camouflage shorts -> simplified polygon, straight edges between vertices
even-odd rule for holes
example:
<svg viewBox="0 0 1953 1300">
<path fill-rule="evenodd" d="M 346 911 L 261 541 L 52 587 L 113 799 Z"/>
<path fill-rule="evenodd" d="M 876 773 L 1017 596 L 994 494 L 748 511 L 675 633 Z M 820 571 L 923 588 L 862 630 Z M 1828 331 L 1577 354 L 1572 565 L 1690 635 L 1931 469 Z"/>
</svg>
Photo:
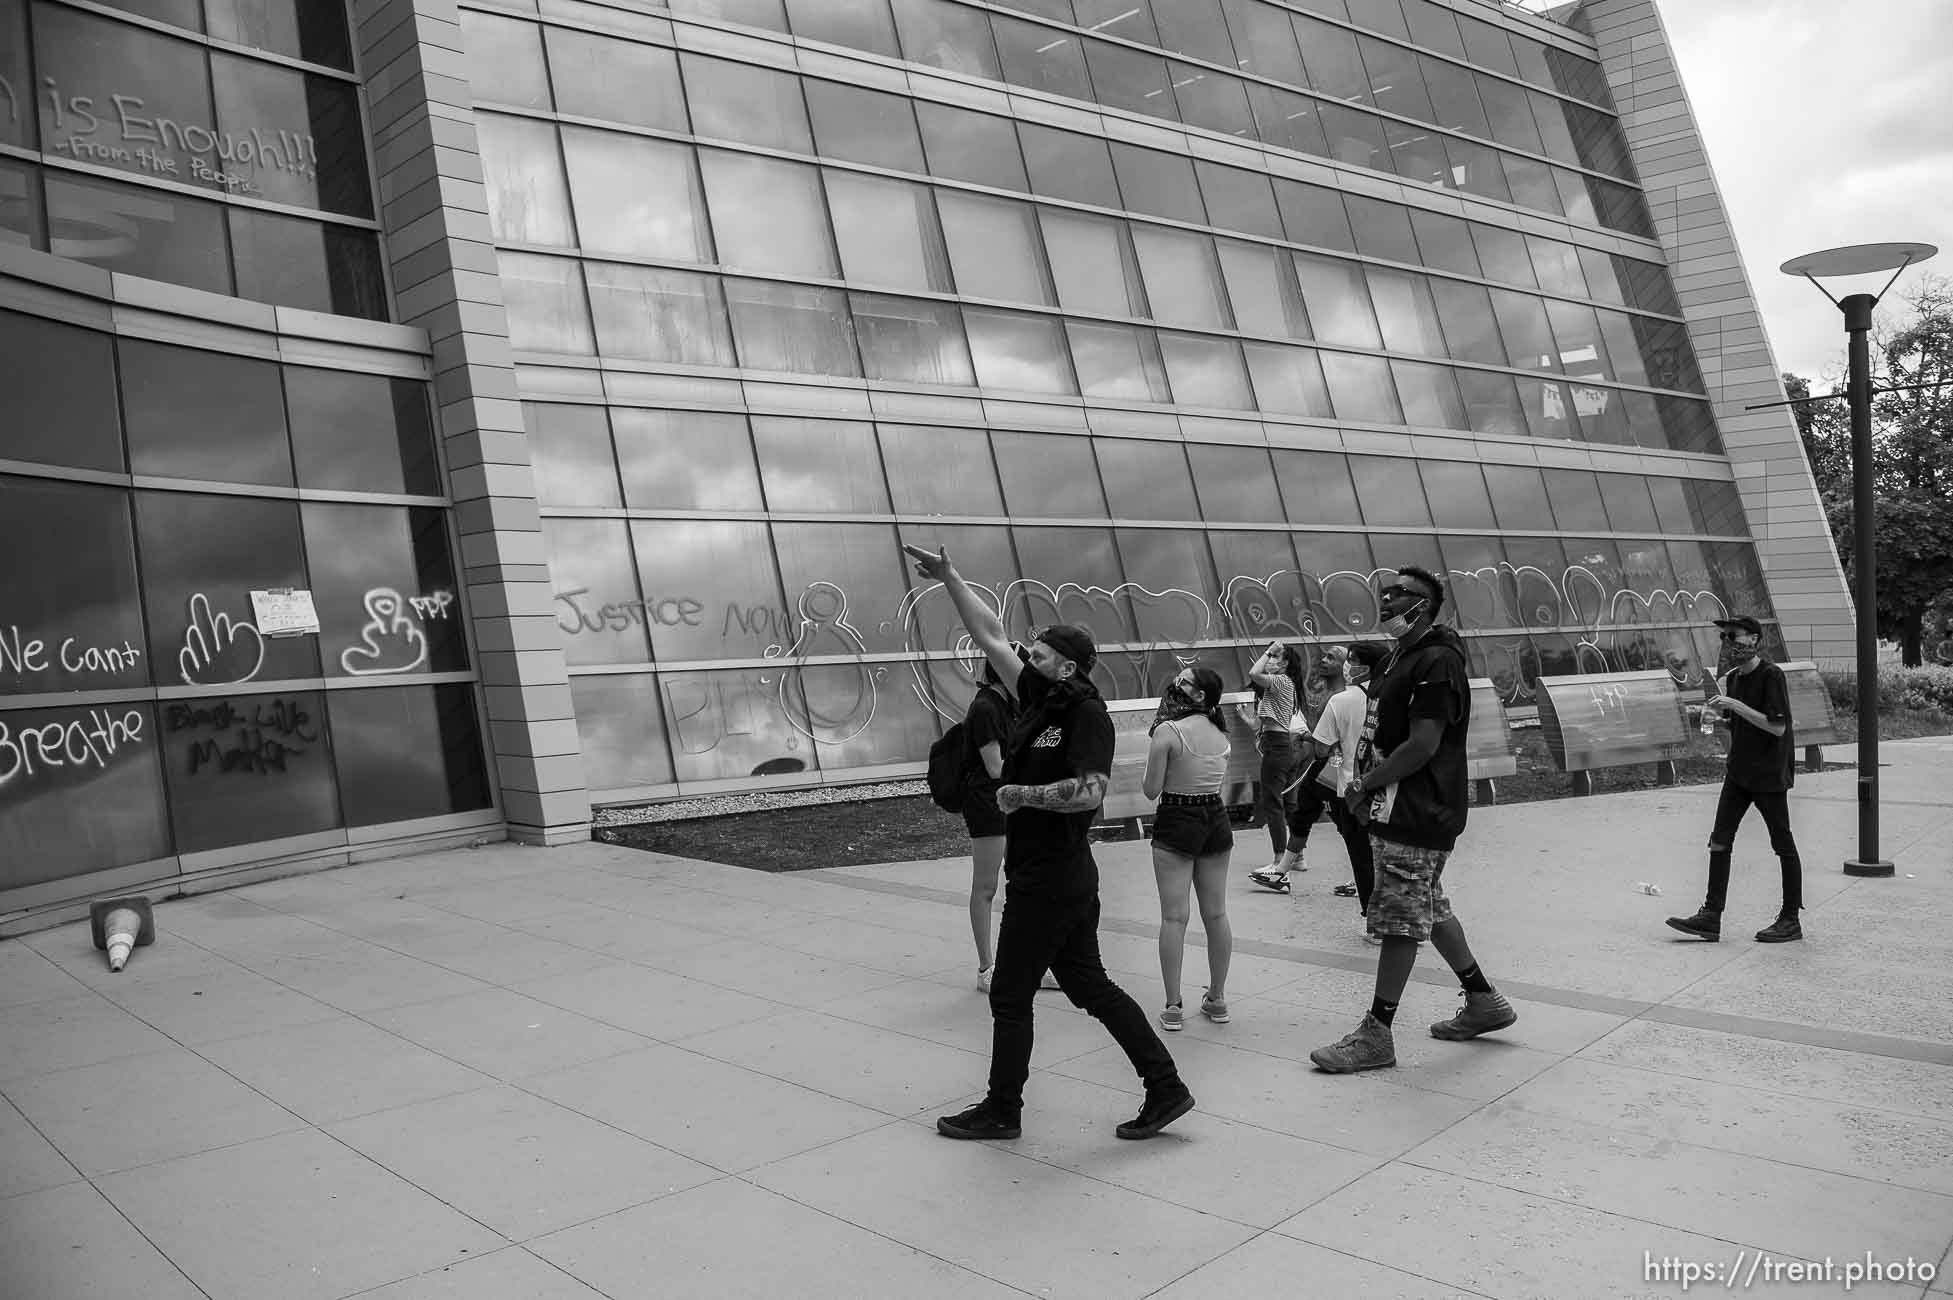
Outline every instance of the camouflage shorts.
<svg viewBox="0 0 1953 1300">
<path fill-rule="evenodd" d="M 1380 937 L 1406 937 L 1421 941 L 1428 939 L 1432 925 L 1453 919 L 1452 908 L 1440 884 L 1449 851 L 1417 847 L 1371 836 L 1375 881 L 1367 912 L 1368 933 Z"/>
</svg>

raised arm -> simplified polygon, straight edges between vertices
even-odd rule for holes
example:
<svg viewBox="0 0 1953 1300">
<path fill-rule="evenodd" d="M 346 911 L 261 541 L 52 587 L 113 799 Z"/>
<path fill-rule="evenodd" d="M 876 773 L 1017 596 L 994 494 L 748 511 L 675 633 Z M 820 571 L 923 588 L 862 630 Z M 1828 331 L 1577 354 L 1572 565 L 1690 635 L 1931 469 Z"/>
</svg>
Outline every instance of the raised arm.
<svg viewBox="0 0 1953 1300">
<path fill-rule="evenodd" d="M 966 583 L 942 548 L 933 553 L 923 548 L 905 544 L 902 550 L 915 561 L 915 568 L 920 575 L 942 584 L 972 642 L 987 658 L 1001 681 L 1008 687 L 1016 682 L 1024 666 L 1013 650 L 1001 619 Z"/>
<path fill-rule="evenodd" d="M 1275 662 L 1274 657 L 1281 648 L 1280 641 L 1274 641 L 1267 647 L 1259 658 L 1249 667 L 1248 674 L 1251 680 L 1265 688 L 1273 685 L 1276 679 L 1283 676 L 1281 669 Z"/>
</svg>

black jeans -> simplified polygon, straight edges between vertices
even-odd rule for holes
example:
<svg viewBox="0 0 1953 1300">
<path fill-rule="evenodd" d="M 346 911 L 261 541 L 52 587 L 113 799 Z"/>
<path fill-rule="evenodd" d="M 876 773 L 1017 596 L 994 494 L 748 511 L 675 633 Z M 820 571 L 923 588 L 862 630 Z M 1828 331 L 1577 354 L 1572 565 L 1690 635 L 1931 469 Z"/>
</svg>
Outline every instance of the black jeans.
<svg viewBox="0 0 1953 1300">
<path fill-rule="evenodd" d="M 1007 887 L 989 996 L 993 1017 L 993 1050 L 987 1104 L 994 1110 L 1012 1116 L 1020 1115 L 1034 1042 L 1033 1015 L 1035 995 L 1048 968 L 1071 1003 L 1101 1022 L 1126 1053 L 1149 1093 L 1178 1083 L 1176 1064 L 1141 1007 L 1109 978 L 1100 955 L 1097 930 L 1100 913 L 1100 898 L 1055 899 L 1020 893 Z"/>
<path fill-rule="evenodd" d="M 1340 796 L 1328 794 L 1325 788 L 1331 818 L 1347 850 L 1359 899 L 1360 911 L 1367 913 L 1374 886 L 1374 867 L 1372 846 L 1367 826 L 1359 821 Z"/>
<path fill-rule="evenodd" d="M 1261 756 L 1256 814 L 1265 820 L 1274 854 L 1279 858 L 1288 848 L 1288 815 L 1296 800 L 1296 792 L 1282 793 L 1295 778 L 1295 747 L 1293 734 L 1284 729 L 1263 729 L 1258 737 Z"/>
<path fill-rule="evenodd" d="M 1782 913 L 1793 915 L 1801 909 L 1801 859 L 1790 828 L 1787 791 L 1755 792 L 1727 781 L 1722 787 L 1710 839 L 1710 870 L 1705 908 L 1721 912 L 1726 902 L 1735 834 L 1749 809 L 1753 805 L 1764 819 L 1772 849 L 1780 859 L 1782 883 Z"/>
</svg>

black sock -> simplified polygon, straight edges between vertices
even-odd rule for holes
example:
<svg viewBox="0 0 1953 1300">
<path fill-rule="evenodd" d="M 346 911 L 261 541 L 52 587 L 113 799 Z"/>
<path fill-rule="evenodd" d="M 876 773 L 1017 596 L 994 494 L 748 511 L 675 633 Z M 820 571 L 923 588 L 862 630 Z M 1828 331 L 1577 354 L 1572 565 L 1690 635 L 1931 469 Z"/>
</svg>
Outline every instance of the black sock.
<svg viewBox="0 0 1953 1300">
<path fill-rule="evenodd" d="M 1471 993 L 1492 993 L 1492 987 L 1483 975 L 1478 963 L 1474 963 L 1468 970 L 1456 972 L 1464 991 Z"/>
<path fill-rule="evenodd" d="M 1387 1027 L 1392 1024 L 1399 1004 L 1395 1002 L 1388 1002 L 1379 997 L 1373 997 L 1371 1015 L 1381 1023 Z"/>
</svg>

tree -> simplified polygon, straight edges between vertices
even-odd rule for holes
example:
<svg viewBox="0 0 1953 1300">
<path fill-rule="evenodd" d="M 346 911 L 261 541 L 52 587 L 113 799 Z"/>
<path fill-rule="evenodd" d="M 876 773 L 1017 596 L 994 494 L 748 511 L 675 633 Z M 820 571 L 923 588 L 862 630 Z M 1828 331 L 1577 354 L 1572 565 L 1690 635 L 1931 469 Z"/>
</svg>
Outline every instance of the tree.
<svg viewBox="0 0 1953 1300">
<path fill-rule="evenodd" d="M 1873 477 L 1877 516 L 1874 535 L 1879 588 L 1877 616 L 1880 636 L 1898 639 L 1904 664 L 1920 664 L 1927 627 L 1939 627 L 1953 603 L 1953 280 L 1927 276 L 1905 300 L 1911 319 L 1897 327 L 1882 319 L 1873 331 L 1874 386 L 1881 391 L 1873 399 Z M 1848 578 L 1855 582 L 1850 417 L 1840 383 L 1831 383 L 1835 399 L 1800 403 L 1792 408 Z M 1810 396 L 1810 382 L 1792 374 L 1783 376 L 1790 397 Z"/>
</svg>

